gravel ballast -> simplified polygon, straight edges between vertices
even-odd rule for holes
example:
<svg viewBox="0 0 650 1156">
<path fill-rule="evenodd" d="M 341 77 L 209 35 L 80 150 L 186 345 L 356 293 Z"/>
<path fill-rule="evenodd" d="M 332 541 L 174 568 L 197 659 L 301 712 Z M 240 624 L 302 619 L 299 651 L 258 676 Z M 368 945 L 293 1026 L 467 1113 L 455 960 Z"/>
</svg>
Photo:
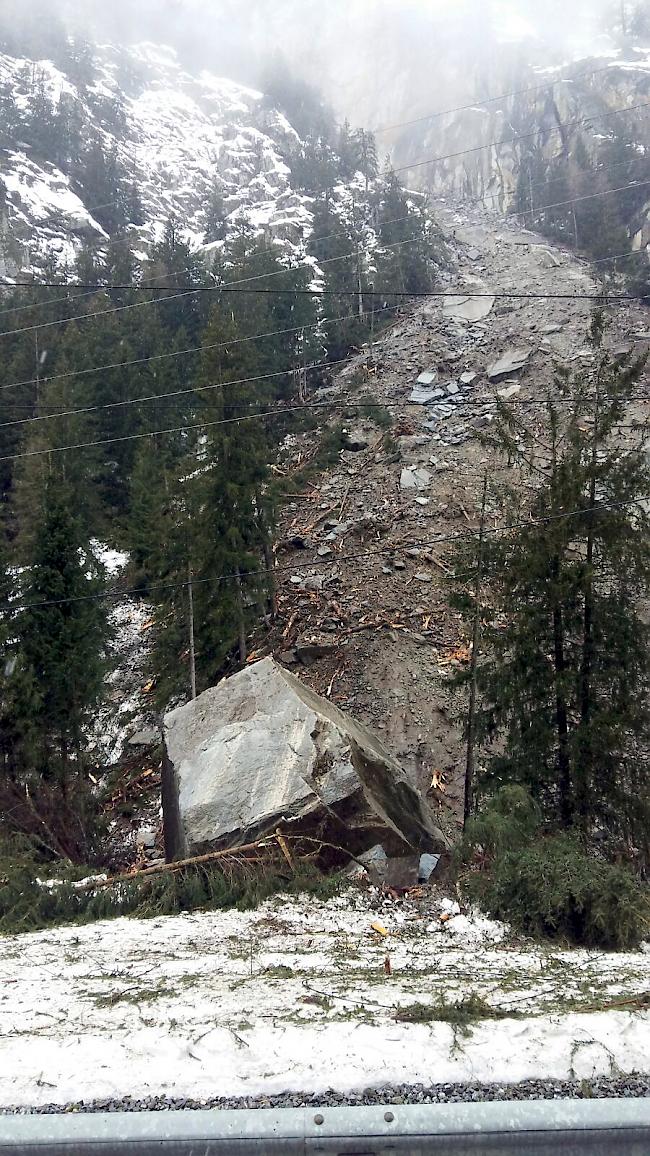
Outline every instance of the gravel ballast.
<svg viewBox="0 0 650 1156">
<path fill-rule="evenodd" d="M 488 1083 L 414 1085 L 367 1089 L 359 1093 L 343 1094 L 332 1091 L 319 1095 L 287 1093 L 272 1096 L 194 1099 L 153 1096 L 141 1098 L 103 1099 L 87 1102 L 82 1101 L 65 1105 L 45 1104 L 38 1107 L 22 1107 L 3 1109 L 0 1115 L 37 1115 L 81 1113 L 206 1110 L 263 1109 L 414 1104 L 571 1099 L 650 1098 L 650 1076 L 630 1076 L 577 1081 L 547 1080 L 506 1084 Z"/>
</svg>

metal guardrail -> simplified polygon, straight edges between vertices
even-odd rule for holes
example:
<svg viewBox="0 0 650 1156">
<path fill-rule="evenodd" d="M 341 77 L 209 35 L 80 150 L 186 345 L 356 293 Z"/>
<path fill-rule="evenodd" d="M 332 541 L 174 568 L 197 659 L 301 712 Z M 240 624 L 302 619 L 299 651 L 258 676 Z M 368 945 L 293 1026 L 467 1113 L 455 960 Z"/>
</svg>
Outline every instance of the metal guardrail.
<svg viewBox="0 0 650 1156">
<path fill-rule="evenodd" d="M 647 1156 L 650 1152 L 650 1100 L 564 1100 L 433 1105 L 390 1105 L 359 1107 L 120 1113 L 13 1116 L 0 1116 L 0 1156 L 152 1156 L 168 1152 L 180 1156 L 209 1156 L 226 1153 L 241 1156 L 264 1153 L 302 1154 L 331 1153 L 352 1156 L 386 1156 L 397 1152 L 415 1156 L 514 1156 L 562 1156 L 566 1153 L 582 1156 Z"/>
</svg>

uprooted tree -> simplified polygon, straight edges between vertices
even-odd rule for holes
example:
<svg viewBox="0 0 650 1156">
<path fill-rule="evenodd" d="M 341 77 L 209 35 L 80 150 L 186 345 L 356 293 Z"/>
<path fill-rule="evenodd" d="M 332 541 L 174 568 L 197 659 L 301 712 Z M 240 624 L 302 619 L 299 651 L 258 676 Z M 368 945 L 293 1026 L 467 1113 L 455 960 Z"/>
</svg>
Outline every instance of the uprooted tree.
<svg viewBox="0 0 650 1156">
<path fill-rule="evenodd" d="M 495 490 L 491 498 L 505 531 L 485 535 L 481 558 L 482 581 L 479 608 L 483 640 L 476 670 L 479 703 L 475 733 L 484 746 L 485 761 L 475 784 L 475 797 L 492 794 L 505 784 L 518 783 L 530 792 L 550 828 L 571 830 L 586 840 L 596 836 L 613 851 L 632 851 L 644 861 L 649 851 L 650 632 L 643 602 L 650 586 L 650 459 L 638 431 L 621 430 L 627 400 L 643 371 L 645 361 L 610 357 L 602 348 L 602 319 L 597 315 L 591 328 L 596 357 L 593 370 L 572 377 L 560 369 L 545 404 L 545 421 L 525 424 L 516 405 L 499 404 L 493 442 L 519 470 L 520 485 Z M 475 595 L 463 592 L 459 602 L 470 622 L 476 610 Z"/>
</svg>

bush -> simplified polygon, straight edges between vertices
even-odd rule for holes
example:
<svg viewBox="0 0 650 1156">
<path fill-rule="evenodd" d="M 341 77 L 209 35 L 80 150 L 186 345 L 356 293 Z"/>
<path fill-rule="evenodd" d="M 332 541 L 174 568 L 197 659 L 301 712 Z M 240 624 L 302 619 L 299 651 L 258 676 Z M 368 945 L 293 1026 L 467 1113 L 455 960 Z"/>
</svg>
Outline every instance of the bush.
<svg viewBox="0 0 650 1156">
<path fill-rule="evenodd" d="M 541 826 L 542 820 L 541 811 L 525 788 L 518 785 L 509 785 L 499 789 L 482 811 L 468 821 L 463 838 L 456 853 L 456 863 L 467 863 L 479 852 L 490 860 L 508 850 L 515 850 L 526 845 Z"/>
<path fill-rule="evenodd" d="M 639 884 L 630 870 L 620 865 L 609 864 L 588 854 L 574 835 L 559 834 L 545 838 L 540 835 L 534 843 L 498 854 L 487 874 L 470 877 L 469 886 L 486 910 L 495 917 L 504 919 L 523 932 L 533 936 L 567 940 L 571 943 L 607 949 L 624 950 L 636 947 L 650 929 L 650 904 L 647 891 Z"/>
</svg>

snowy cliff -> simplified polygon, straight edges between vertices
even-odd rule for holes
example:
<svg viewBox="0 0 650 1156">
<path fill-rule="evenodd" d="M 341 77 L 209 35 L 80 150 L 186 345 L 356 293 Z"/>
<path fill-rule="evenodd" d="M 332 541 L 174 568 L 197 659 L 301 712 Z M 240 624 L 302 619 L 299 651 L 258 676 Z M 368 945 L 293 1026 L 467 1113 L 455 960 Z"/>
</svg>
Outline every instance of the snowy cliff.
<svg viewBox="0 0 650 1156">
<path fill-rule="evenodd" d="M 216 246 L 221 238 L 246 226 L 284 242 L 287 249 L 299 242 L 312 223 L 311 199 L 293 189 L 286 157 L 300 140 L 286 118 L 267 103 L 261 93 L 206 72 L 194 77 L 182 70 L 174 51 L 151 43 L 127 49 L 93 45 L 92 56 L 65 70 L 49 61 L 0 57 L 0 272 L 14 276 L 33 269 L 70 270 L 83 244 L 103 246 L 119 231 L 126 233 L 134 250 L 145 257 L 152 242 L 160 238 L 166 220 L 173 214 L 195 248 Z"/>
</svg>

